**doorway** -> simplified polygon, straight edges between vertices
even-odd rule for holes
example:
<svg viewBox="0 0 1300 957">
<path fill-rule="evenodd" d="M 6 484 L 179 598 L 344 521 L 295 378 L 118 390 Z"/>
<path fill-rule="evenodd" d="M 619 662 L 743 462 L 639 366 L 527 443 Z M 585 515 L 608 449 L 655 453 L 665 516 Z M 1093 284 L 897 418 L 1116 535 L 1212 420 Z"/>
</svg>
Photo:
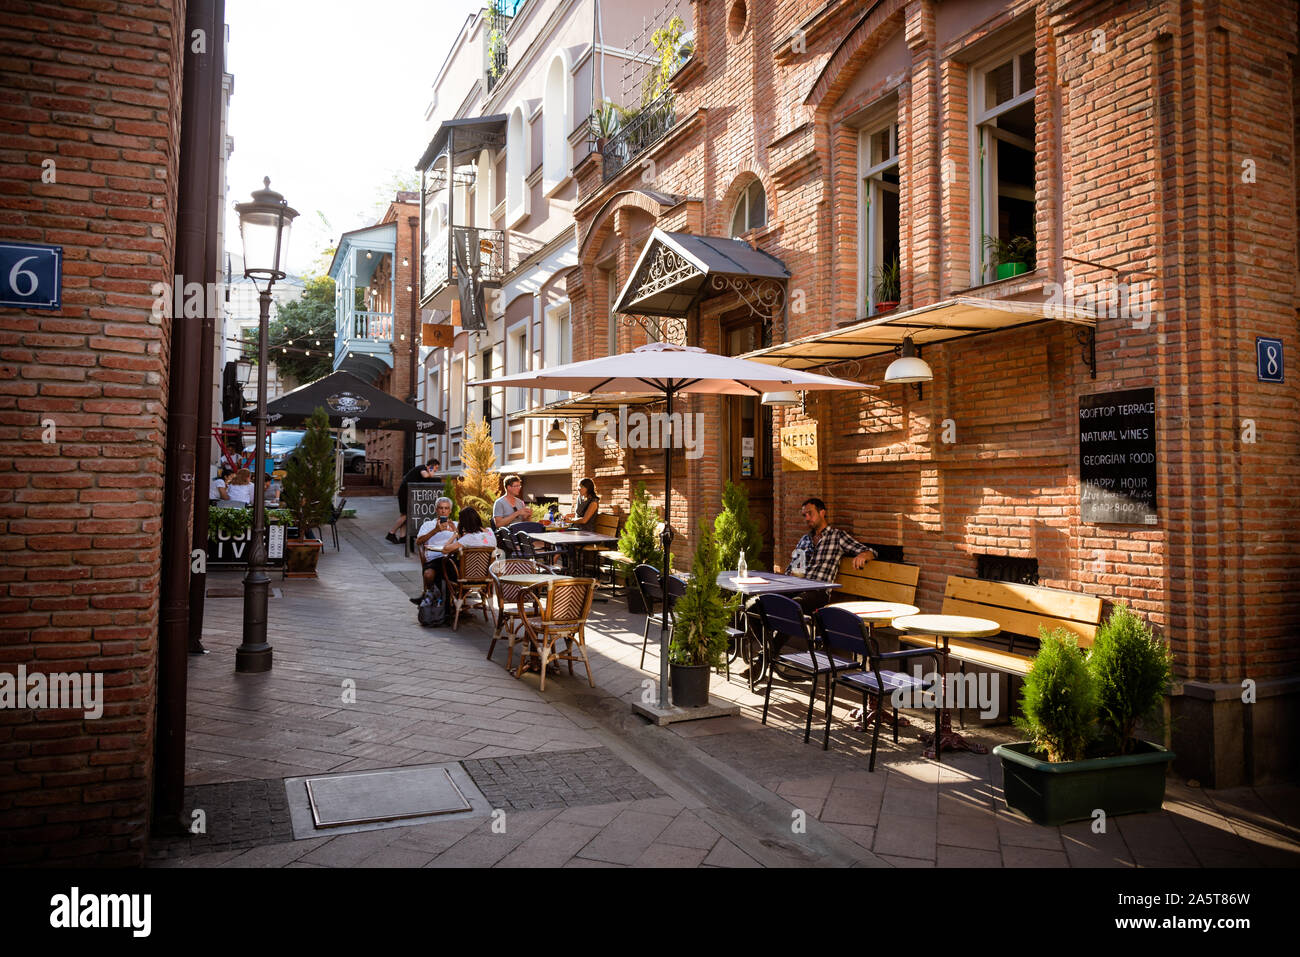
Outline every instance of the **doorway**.
<svg viewBox="0 0 1300 957">
<path fill-rule="evenodd" d="M 759 557 L 765 568 L 773 568 L 773 515 L 774 511 L 772 437 L 772 409 L 761 404 L 759 396 L 749 396 L 725 396 L 723 408 L 724 453 L 726 457 L 723 470 L 724 478 L 745 488 L 748 494 L 750 515 L 758 525 L 763 542 L 763 549 Z M 737 356 L 763 347 L 763 323 L 747 315 L 739 321 L 722 326 L 726 355 Z"/>
</svg>

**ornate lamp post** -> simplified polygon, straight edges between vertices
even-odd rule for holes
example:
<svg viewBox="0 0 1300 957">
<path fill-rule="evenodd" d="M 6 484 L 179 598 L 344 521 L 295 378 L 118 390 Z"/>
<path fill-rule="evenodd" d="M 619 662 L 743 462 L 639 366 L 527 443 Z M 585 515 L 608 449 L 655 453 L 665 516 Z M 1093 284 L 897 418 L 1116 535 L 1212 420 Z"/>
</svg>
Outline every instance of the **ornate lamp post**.
<svg viewBox="0 0 1300 957">
<path fill-rule="evenodd" d="M 274 282 L 287 276 L 282 266 L 287 260 L 287 251 L 292 221 L 299 214 L 288 206 L 282 195 L 270 189 L 269 178 L 264 178 L 264 189 L 252 192 L 252 202 L 236 204 L 244 256 L 244 277 L 252 279 L 259 292 L 259 319 L 257 376 L 256 441 L 252 535 L 249 561 L 245 578 L 242 641 L 236 653 L 236 671 L 240 673 L 263 673 L 272 669 L 272 647 L 267 641 L 267 630 L 269 578 L 266 572 L 264 481 L 266 459 L 268 334 L 271 288 Z M 265 281 L 265 288 L 258 285 L 259 280 Z"/>
</svg>

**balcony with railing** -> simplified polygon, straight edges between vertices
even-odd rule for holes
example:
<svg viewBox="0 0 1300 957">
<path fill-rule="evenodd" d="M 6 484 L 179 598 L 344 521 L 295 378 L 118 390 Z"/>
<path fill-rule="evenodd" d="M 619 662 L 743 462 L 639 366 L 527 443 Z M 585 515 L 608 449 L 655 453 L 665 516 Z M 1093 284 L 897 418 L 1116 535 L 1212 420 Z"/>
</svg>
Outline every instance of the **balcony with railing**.
<svg viewBox="0 0 1300 957">
<path fill-rule="evenodd" d="M 462 226 L 453 226 L 428 238 L 424 250 L 423 273 L 427 292 L 422 302 L 436 309 L 449 309 L 451 301 L 456 297 L 458 280 L 463 272 L 475 276 L 480 284 L 487 288 L 498 288 L 506 271 L 506 234 L 503 230 Z"/>
<path fill-rule="evenodd" d="M 396 223 L 389 223 L 343 234 L 329 272 L 335 283 L 335 330 L 334 369 L 348 371 L 370 382 L 392 367 L 392 344 L 394 337 L 394 315 L 392 311 L 396 233 Z"/>
<path fill-rule="evenodd" d="M 674 98 L 672 91 L 667 91 L 634 113 L 623 115 L 618 129 L 607 138 L 600 150 L 603 159 L 602 170 L 603 181 L 607 182 L 615 176 L 656 143 L 671 129 L 675 121 Z"/>
</svg>

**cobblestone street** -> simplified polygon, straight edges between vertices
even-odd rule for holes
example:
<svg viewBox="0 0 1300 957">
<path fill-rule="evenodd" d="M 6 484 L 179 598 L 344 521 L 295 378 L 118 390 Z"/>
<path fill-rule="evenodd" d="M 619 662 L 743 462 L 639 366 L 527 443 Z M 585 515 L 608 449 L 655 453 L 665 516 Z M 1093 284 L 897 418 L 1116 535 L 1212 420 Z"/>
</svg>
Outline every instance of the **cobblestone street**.
<svg viewBox="0 0 1300 957">
<path fill-rule="evenodd" d="M 356 499 L 357 517 L 340 521 L 341 551 L 326 551 L 317 581 L 274 581 L 269 625 L 276 663 L 268 675 L 235 675 L 233 666 L 243 608 L 239 598 L 208 598 L 206 641 L 210 654 L 190 658 L 186 810 L 204 810 L 206 833 L 153 844 L 151 866 L 1059 866 L 1063 867 L 1286 866 L 1300 865 L 1300 790 L 1291 785 L 1206 791 L 1170 778 L 1163 812 L 1112 818 L 1100 834 L 1088 822 L 1041 828 L 1008 811 L 1001 798 L 1001 770 L 993 755 L 945 754 L 942 765 L 923 759 L 917 736 L 933 715 L 916 711 L 896 746 L 882 733 L 876 772 L 867 773 L 869 738 L 848 728 L 840 707 L 829 751 L 802 741 L 804 689 L 776 686 L 768 727 L 758 723 L 763 699 L 736 676 L 713 676 L 712 695 L 741 705 L 741 715 L 656 727 L 631 712 L 659 669 L 654 643 L 640 672 L 641 620 L 617 600 L 595 605 L 587 640 L 596 689 L 582 675 L 550 677 L 542 694 L 534 674 L 517 680 L 504 670 L 504 646 L 485 658 L 490 635 L 479 616 L 459 629 L 421 629 L 406 598 L 418 590 L 415 563 L 382 538 L 391 518 L 391 499 Z M 459 762 L 498 813 L 292 839 L 283 781 L 296 776 Z M 1009 725 L 981 727 L 968 723 L 966 731 L 988 746 L 1015 738 Z M 239 572 L 212 572 L 209 588 L 230 592 Z"/>
</svg>

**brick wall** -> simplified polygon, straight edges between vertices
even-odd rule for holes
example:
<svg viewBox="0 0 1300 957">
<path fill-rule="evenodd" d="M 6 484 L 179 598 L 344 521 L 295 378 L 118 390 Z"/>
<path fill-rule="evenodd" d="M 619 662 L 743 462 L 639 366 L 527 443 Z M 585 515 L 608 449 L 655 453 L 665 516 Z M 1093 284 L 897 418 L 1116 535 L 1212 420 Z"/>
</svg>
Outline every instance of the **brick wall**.
<svg viewBox="0 0 1300 957">
<path fill-rule="evenodd" d="M 0 844 L 5 862 L 93 860 L 104 865 L 138 863 L 148 831 L 153 745 L 157 606 L 170 320 L 151 317 L 154 283 L 172 281 L 184 4 L 165 1 L 151 4 L 8 4 L 0 36 L 0 236 L 8 240 L 58 244 L 64 248 L 63 309 L 58 312 L 4 310 L 0 334 L 0 544 L 0 669 L 104 673 L 104 716 L 94 721 L 75 711 L 0 709 Z M 44 160 L 54 159 L 55 182 L 41 182 Z"/>
<path fill-rule="evenodd" d="M 902 185 L 902 309 L 963 293 L 1040 300 L 1063 280 L 1150 282 L 1152 313 L 1103 317 L 1097 325 L 1095 381 L 1071 325 L 1056 323 L 926 348 L 936 378 L 922 392 L 895 385 L 854 398 L 810 397 L 810 413 L 819 421 L 820 472 L 776 474 L 776 555 L 785 556 L 801 531 L 797 503 L 814 493 L 829 501 L 832 519 L 862 538 L 899 545 L 922 570 L 918 603 L 937 610 L 947 574 L 974 575 L 977 554 L 1036 557 L 1043 583 L 1129 602 L 1169 637 L 1181 679 L 1229 685 L 1296 675 L 1300 607 L 1290 599 L 1300 574 L 1300 505 L 1281 487 L 1300 464 L 1300 392 L 1255 379 L 1254 336 L 1280 336 L 1288 355 L 1298 355 L 1296 311 L 1295 3 L 1280 4 L 1268 19 L 1243 2 L 1166 9 L 1138 3 L 1020 3 L 942 7 L 928 0 L 824 8 L 800 36 L 806 53 L 780 42 L 813 13 L 810 4 L 776 1 L 738 37 L 727 30 L 728 4 L 695 4 L 698 60 L 678 77 L 678 127 L 607 185 L 594 158 L 579 165 L 578 235 L 584 236 L 574 311 L 576 341 L 604 343 L 603 280 L 594 269 L 602 245 L 630 206 L 651 209 L 640 192 L 651 159 L 655 191 L 700 199 L 705 232 L 726 234 L 738 176 L 758 175 L 768 189 L 769 224 L 750 239 L 790 268 L 791 307 L 784 339 L 820 332 L 860 316 L 857 147 L 860 118 L 896 99 Z M 972 156 L 968 95 L 971 71 L 1017 36 L 1033 38 L 1037 270 L 974 293 L 970 268 L 978 156 Z M 1081 395 L 1137 387 L 1156 389 L 1159 523 L 1153 527 L 1083 524 L 1080 514 L 1077 409 Z M 708 455 L 687 482 L 685 530 L 717 508 Z M 724 303 L 706 301 L 691 326 L 691 342 L 713 347 Z M 890 356 L 832 368 L 832 372 L 879 385 Z M 906 43 L 905 71 L 874 69 L 875 57 L 896 57 Z M 606 483 L 617 484 L 628 463 L 602 461 Z M 774 425 L 798 421 L 797 411 L 784 410 Z M 635 463 L 654 490 L 663 480 Z M 949 421 L 957 441 L 941 441 Z"/>
</svg>

